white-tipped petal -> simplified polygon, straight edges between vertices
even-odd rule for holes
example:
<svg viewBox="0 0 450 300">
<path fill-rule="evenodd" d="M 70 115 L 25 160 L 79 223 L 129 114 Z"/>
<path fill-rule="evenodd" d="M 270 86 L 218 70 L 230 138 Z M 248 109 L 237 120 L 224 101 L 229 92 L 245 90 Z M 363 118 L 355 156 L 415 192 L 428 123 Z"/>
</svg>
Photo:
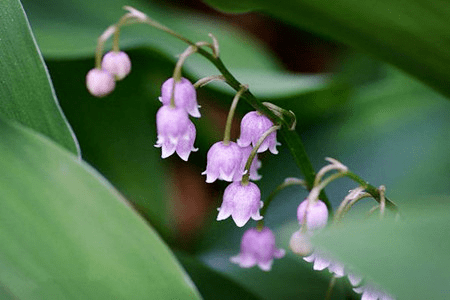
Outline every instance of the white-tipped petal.
<svg viewBox="0 0 450 300">
<path fill-rule="evenodd" d="M 217 221 L 220 221 L 228 218 L 231 214 L 231 209 L 227 207 L 223 207 L 219 208 L 219 213 L 217 217 Z"/>
<path fill-rule="evenodd" d="M 275 242 L 275 237 L 272 231 L 268 227 L 264 227 L 261 229 L 251 228 L 246 230 L 241 240 L 241 249 L 240 254 L 229 259 L 234 263 L 238 263 L 242 268 L 248 268 L 257 264 L 262 271 L 270 271 L 273 263 L 274 258 L 280 258 L 284 256 L 284 249 L 277 249 Z"/>
<path fill-rule="evenodd" d="M 271 261 L 263 262 L 259 262 L 258 265 L 260 268 L 262 270 L 267 272 L 270 271 L 273 263 L 273 260 L 269 260 Z"/>
</svg>

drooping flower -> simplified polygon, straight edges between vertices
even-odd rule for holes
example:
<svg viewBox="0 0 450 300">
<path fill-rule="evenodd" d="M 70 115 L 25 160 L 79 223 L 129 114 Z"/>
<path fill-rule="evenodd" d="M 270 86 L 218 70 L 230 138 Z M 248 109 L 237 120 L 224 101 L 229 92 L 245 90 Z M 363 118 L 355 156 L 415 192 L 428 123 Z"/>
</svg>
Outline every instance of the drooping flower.
<svg viewBox="0 0 450 300">
<path fill-rule="evenodd" d="M 242 155 L 242 150 L 236 143 L 232 142 L 228 142 L 228 144 L 224 144 L 222 141 L 214 144 L 209 150 L 207 154 L 207 163 L 206 170 L 201 174 L 207 176 L 206 181 L 207 183 L 211 183 L 218 179 L 227 181 L 231 182 L 235 177 L 240 175 L 242 178 L 242 174 L 243 168 L 241 171 Z"/>
<path fill-rule="evenodd" d="M 162 106 L 158 111 L 156 116 L 157 134 L 157 141 L 155 147 L 159 147 L 162 148 L 162 153 L 161 157 L 165 158 L 171 155 L 176 151 L 179 156 L 186 161 L 191 151 L 197 151 L 193 146 L 195 139 L 195 127 L 189 119 L 187 112 L 182 108 L 167 106 Z"/>
<path fill-rule="evenodd" d="M 184 108 L 192 117 L 198 118 L 201 116 L 198 107 L 195 87 L 193 85 L 189 80 L 185 78 L 181 78 L 181 80 L 175 83 L 175 89 L 174 98 L 175 106 Z M 161 97 L 158 99 L 165 105 L 170 105 L 173 87 L 174 79 L 170 78 L 164 82 L 161 88 Z"/>
<path fill-rule="evenodd" d="M 259 211 L 263 204 L 261 197 L 260 191 L 257 185 L 251 182 L 245 184 L 236 181 L 228 185 L 224 192 L 222 205 L 219 209 L 218 207 L 219 213 L 217 217 L 217 221 L 226 219 L 231 215 L 238 228 L 244 226 L 251 217 L 254 220 L 260 220 L 264 217 L 261 216 Z"/>
<path fill-rule="evenodd" d="M 107 95 L 113 91 L 115 87 L 115 81 L 113 76 L 107 71 L 102 69 L 94 68 L 87 73 L 86 78 L 86 85 L 89 92 L 94 96 L 98 97 L 102 97 Z"/>
<path fill-rule="evenodd" d="M 370 283 L 367 283 L 359 287 L 353 288 L 354 291 L 359 294 L 362 294 L 361 299 L 362 300 L 395 300 L 395 297 L 383 290 Z"/>
<path fill-rule="evenodd" d="M 297 231 L 292 234 L 289 244 L 290 249 L 296 254 L 303 256 L 310 254 L 312 251 L 312 246 L 309 239 L 310 237 L 308 233 L 309 232 L 303 232 L 300 230 Z"/>
<path fill-rule="evenodd" d="M 304 200 L 298 207 L 297 212 L 297 217 L 300 225 L 304 225 L 303 224 L 306 218 L 306 223 L 307 229 L 311 231 L 315 230 L 320 229 L 326 226 L 328 219 L 328 211 L 326 206 L 324 202 L 320 200 L 310 204 L 308 208 L 308 200 Z M 306 212 L 306 217 L 305 215 Z"/>
<path fill-rule="evenodd" d="M 242 155 L 242 159 L 240 167 L 239 172 L 237 172 L 235 178 L 232 180 L 236 181 L 240 181 L 241 180 L 245 170 L 245 166 L 253 148 L 251 147 L 253 146 L 249 146 L 245 147 L 240 147 L 241 149 Z M 258 180 L 262 178 L 262 176 L 258 174 L 258 170 L 261 166 L 261 161 L 259 160 L 257 155 L 255 155 L 255 156 L 250 167 L 250 173 L 249 178 L 254 181 Z"/>
<path fill-rule="evenodd" d="M 191 152 L 195 152 L 199 149 L 194 147 L 194 144 L 196 136 L 196 129 L 194 124 L 190 121 L 189 122 L 186 134 L 179 139 L 176 148 L 176 152 L 181 159 L 185 161 L 187 161 Z"/>
<path fill-rule="evenodd" d="M 312 254 L 308 256 L 303 258 L 307 262 L 313 263 L 313 270 L 321 271 L 328 267 L 330 272 L 334 274 L 335 277 L 344 277 L 344 264 L 337 260 L 333 258 L 327 253 L 323 251 L 315 249 Z"/>
<path fill-rule="evenodd" d="M 240 253 L 236 256 L 230 258 L 230 261 L 237 264 L 243 268 L 249 268 L 258 265 L 261 270 L 266 271 L 270 271 L 274 258 L 282 258 L 285 254 L 285 250 L 276 247 L 275 236 L 269 228 L 265 227 L 260 230 L 254 228 L 248 229 L 244 234 L 241 241 L 241 246 Z"/>
<path fill-rule="evenodd" d="M 363 278 L 359 274 L 352 272 L 348 272 L 347 276 L 352 286 L 357 286 L 361 283 Z"/>
<path fill-rule="evenodd" d="M 104 55 L 102 62 L 102 68 L 107 71 L 111 74 L 115 76 L 116 80 L 121 80 L 129 74 L 131 70 L 131 63 L 130 59 L 126 53 L 122 51 L 119 52 L 111 51 Z"/>
<path fill-rule="evenodd" d="M 315 250 L 312 254 L 308 256 L 303 258 L 304 260 L 308 262 L 313 263 L 313 270 L 320 271 L 330 266 L 331 262 L 331 260 L 325 255 L 317 250 Z"/>
<path fill-rule="evenodd" d="M 239 139 L 237 141 L 238 145 L 242 147 L 246 147 L 250 145 L 255 146 L 262 135 L 269 129 L 274 125 L 270 119 L 256 111 L 253 111 L 246 114 L 243 118 L 241 122 L 241 130 Z M 269 134 L 259 148 L 257 152 L 260 153 L 265 151 L 269 149 L 271 153 L 275 154 L 279 153 L 275 146 L 279 145 L 276 139 L 276 131 L 272 132 L 274 133 Z"/>
</svg>

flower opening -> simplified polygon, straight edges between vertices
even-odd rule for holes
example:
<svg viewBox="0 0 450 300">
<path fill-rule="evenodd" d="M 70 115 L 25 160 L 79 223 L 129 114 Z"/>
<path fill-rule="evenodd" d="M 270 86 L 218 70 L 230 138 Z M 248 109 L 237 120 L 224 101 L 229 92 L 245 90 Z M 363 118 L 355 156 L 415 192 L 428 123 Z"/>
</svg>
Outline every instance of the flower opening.
<svg viewBox="0 0 450 300">
<path fill-rule="evenodd" d="M 238 227 L 244 226 L 251 217 L 254 220 L 260 220 L 264 217 L 261 216 L 259 211 L 263 204 L 261 197 L 260 191 L 257 185 L 251 182 L 245 185 L 236 181 L 228 185 L 224 192 L 222 206 L 218 209 L 219 213 L 217 217 L 218 221 L 226 219 L 231 216 Z"/>
<path fill-rule="evenodd" d="M 259 268 L 264 271 L 270 271 L 271 269 L 274 258 L 282 258 L 285 254 L 285 250 L 276 247 L 275 236 L 269 228 L 265 227 L 260 230 L 254 228 L 248 229 L 244 234 L 241 241 L 241 250 L 238 255 L 230 258 L 230 261 L 237 264 L 243 268 L 249 268 L 258 265 Z"/>
</svg>

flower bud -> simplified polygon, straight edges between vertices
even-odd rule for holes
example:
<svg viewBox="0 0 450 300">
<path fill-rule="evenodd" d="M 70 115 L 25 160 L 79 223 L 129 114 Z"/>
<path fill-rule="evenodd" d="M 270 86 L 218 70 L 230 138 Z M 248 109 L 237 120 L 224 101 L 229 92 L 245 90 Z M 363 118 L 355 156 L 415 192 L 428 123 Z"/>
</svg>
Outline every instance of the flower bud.
<svg viewBox="0 0 450 300">
<path fill-rule="evenodd" d="M 105 96 L 113 91 L 115 87 L 115 82 L 114 78 L 110 73 L 105 70 L 97 69 L 99 68 L 95 68 L 90 70 L 86 76 L 86 85 L 88 90 L 92 95 L 97 97 L 101 97 Z"/>
<path fill-rule="evenodd" d="M 302 256 L 306 256 L 312 252 L 312 246 L 309 240 L 309 237 L 307 233 L 303 233 L 301 230 L 294 232 L 290 240 L 289 245 L 291 249 L 294 253 Z"/>
<path fill-rule="evenodd" d="M 102 68 L 107 71 L 111 74 L 115 76 L 116 80 L 121 80 L 129 74 L 131 70 L 131 63 L 130 59 L 126 53 L 122 51 L 119 52 L 111 51 L 104 55 L 102 62 Z"/>
<path fill-rule="evenodd" d="M 198 118 L 201 116 L 199 111 L 197 101 L 196 92 L 195 88 L 191 82 L 185 78 L 181 78 L 181 80 L 175 84 L 174 102 L 176 107 L 181 107 L 187 111 L 192 117 Z M 161 88 L 161 97 L 159 98 L 163 105 L 170 105 L 171 101 L 173 86 L 173 78 L 170 78 L 164 82 Z"/>
<path fill-rule="evenodd" d="M 254 220 L 260 220 L 264 217 L 261 216 L 259 211 L 263 204 L 261 197 L 260 191 L 257 185 L 251 182 L 245 185 L 240 182 L 234 182 L 227 186 L 224 192 L 222 206 L 218 209 L 219 213 L 217 217 L 218 221 L 226 219 L 231 215 L 237 226 L 240 227 L 244 226 L 251 217 Z"/>
<path fill-rule="evenodd" d="M 328 219 L 328 211 L 326 206 L 324 202 L 320 200 L 313 202 L 308 206 L 308 200 L 304 200 L 298 207 L 297 212 L 297 216 L 299 224 L 303 225 L 306 218 L 307 230 L 311 231 L 315 230 L 320 229 L 326 226 Z"/>
<path fill-rule="evenodd" d="M 258 265 L 262 271 L 270 271 L 274 258 L 282 258 L 285 254 L 285 250 L 276 248 L 275 237 L 272 231 L 269 228 L 265 227 L 260 230 L 254 228 L 248 229 L 244 234 L 241 241 L 241 250 L 238 255 L 230 258 L 230 261 L 237 264 L 243 268 L 249 268 Z"/>
</svg>

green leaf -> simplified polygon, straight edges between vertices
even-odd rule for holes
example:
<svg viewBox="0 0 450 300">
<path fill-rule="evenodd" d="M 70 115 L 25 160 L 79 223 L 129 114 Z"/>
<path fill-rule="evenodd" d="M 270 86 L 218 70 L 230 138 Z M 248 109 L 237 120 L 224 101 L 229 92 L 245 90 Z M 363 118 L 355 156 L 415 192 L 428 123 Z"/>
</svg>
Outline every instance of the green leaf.
<svg viewBox="0 0 450 300">
<path fill-rule="evenodd" d="M 62 112 L 57 100 L 45 65 L 36 44 L 20 2 L 16 0 L 4 0 L 0 12 L 0 71 L 0 112 L 6 117 L 20 123 L 46 135 L 61 145 L 74 153 L 79 154 L 79 148 L 75 137 L 69 125 Z"/>
<path fill-rule="evenodd" d="M 295 1 L 287 0 L 276 1 L 270 0 L 249 0 L 239 1 L 207 0 L 205 1 L 215 7 L 228 12 L 240 12 L 254 10 L 260 10 L 290 23 L 349 45 L 399 67 L 415 76 L 446 95 L 450 97 L 450 54 L 447 50 L 450 46 L 449 34 L 450 30 L 450 4 L 446 1 L 420 0 L 412 2 L 383 0 L 375 2 L 367 0 L 363 1 L 343 0 L 332 1 L 324 0 L 299 0 Z"/>
<path fill-rule="evenodd" d="M 400 299 L 448 299 L 450 276 L 450 259 L 448 254 L 450 250 L 450 241 L 447 229 L 450 222 L 450 209 L 449 204 L 432 207 L 433 202 L 427 201 L 427 206 L 418 207 L 413 211 L 403 211 L 403 217 L 397 222 L 390 220 L 373 220 L 361 223 L 354 220 L 335 230 L 329 230 L 319 235 L 314 239 L 315 244 L 330 251 L 344 262 L 356 268 L 363 274 L 368 276 L 387 289 Z"/>
<path fill-rule="evenodd" d="M 130 207 L 109 183 L 87 164 L 46 138 L 20 126 L 0 120 L 0 157 L 0 200 L 0 293 L 8 293 L 18 299 L 143 299 L 150 297 L 157 299 L 199 299 L 197 291 L 170 251 L 158 236 Z"/>
<path fill-rule="evenodd" d="M 68 59 L 94 57 L 95 49 L 98 36 L 110 25 L 116 23 L 124 13 L 122 6 L 131 5 L 146 13 L 152 18 L 194 41 L 211 41 L 207 33 L 212 33 L 219 39 L 221 58 L 229 69 L 244 83 L 249 83 L 253 93 L 259 97 L 268 98 L 284 97 L 288 95 L 301 94 L 308 91 L 322 89 L 330 82 L 329 77 L 324 75 L 314 75 L 290 74 L 282 70 L 278 61 L 260 42 L 216 20 L 208 20 L 200 15 L 172 10 L 166 7 L 160 7 L 153 3 L 141 1 L 108 0 L 90 1 L 79 0 L 73 1 L 45 0 L 39 3 L 29 0 L 23 1 L 44 56 L 49 59 Z M 184 43 L 164 32 L 157 30 L 146 25 L 135 25 L 122 29 L 120 46 L 124 49 L 147 47 L 165 55 L 165 59 L 175 62 L 176 57 L 188 46 Z M 206 60 L 198 55 L 193 55 L 185 62 L 184 71 L 191 77 L 198 79 L 205 76 L 218 74 L 217 70 Z M 213 87 L 231 94 L 233 92 L 225 83 L 213 84 Z M 262 74 L 255 78 L 256 73 Z"/>
</svg>

